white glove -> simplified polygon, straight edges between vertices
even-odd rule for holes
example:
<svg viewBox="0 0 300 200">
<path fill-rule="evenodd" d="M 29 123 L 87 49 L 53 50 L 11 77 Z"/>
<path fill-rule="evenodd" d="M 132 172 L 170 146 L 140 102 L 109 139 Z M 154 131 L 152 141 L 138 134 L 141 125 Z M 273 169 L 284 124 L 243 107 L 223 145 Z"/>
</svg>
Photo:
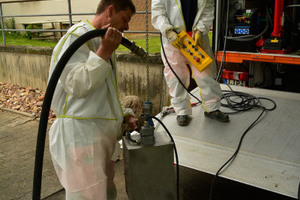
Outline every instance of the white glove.
<svg viewBox="0 0 300 200">
<path fill-rule="evenodd" d="M 177 40 L 177 33 L 171 29 L 167 31 L 166 34 L 168 41 L 171 43 Z"/>
</svg>

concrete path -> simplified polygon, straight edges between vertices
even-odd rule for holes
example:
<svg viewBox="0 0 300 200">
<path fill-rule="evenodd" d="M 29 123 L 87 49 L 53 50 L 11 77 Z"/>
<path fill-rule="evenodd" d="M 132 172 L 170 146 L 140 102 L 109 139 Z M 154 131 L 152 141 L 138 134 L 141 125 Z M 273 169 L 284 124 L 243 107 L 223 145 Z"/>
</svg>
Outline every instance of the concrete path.
<svg viewBox="0 0 300 200">
<path fill-rule="evenodd" d="M 0 169 L 0 184 L 1 192 L 0 199 L 6 200 L 19 199 L 31 199 L 33 183 L 33 176 L 35 155 L 36 141 L 38 129 L 38 120 L 28 115 L 24 115 L 13 112 L 5 111 L 1 109 L 0 112 L 0 158 L 1 162 Z M 46 142 L 44 163 L 42 185 L 42 198 L 46 197 L 62 189 L 62 188 L 56 177 L 52 164 L 48 148 L 48 139 Z"/>
<path fill-rule="evenodd" d="M 36 142 L 38 130 L 39 120 L 27 114 L 23 113 L 14 112 L 4 109 L 0 109 L 0 187 L 0 200 L 18 200 L 16 199 L 28 200 L 32 198 L 33 179 L 35 156 Z M 42 183 L 41 199 L 50 200 L 50 199 L 57 200 L 63 200 L 65 197 L 64 191 L 57 178 L 53 167 L 49 151 L 48 142 L 48 137 L 47 135 L 44 157 L 44 161 Z M 119 161 L 116 165 L 116 174 L 115 181 L 118 192 L 118 200 L 128 200 L 125 190 L 125 185 L 123 173 L 123 162 Z M 51 124 L 49 124 L 48 129 L 50 128 Z"/>
</svg>

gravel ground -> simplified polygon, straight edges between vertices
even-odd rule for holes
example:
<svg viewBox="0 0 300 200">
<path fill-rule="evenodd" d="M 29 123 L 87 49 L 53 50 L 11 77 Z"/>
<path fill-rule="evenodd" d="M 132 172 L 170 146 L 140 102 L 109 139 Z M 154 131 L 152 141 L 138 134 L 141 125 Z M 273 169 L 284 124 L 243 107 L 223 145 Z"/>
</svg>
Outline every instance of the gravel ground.
<svg viewBox="0 0 300 200">
<path fill-rule="evenodd" d="M 39 88 L 24 87 L 8 83 L 0 82 L 0 107 L 6 108 L 31 114 L 38 118 L 40 117 L 44 98 L 45 92 L 38 89 Z M 53 113 L 51 109 L 49 115 L 49 120 L 53 121 L 56 117 L 54 113 Z"/>
<path fill-rule="evenodd" d="M 8 83 L 0 82 L 0 107 L 28 113 L 38 118 L 40 117 L 44 98 L 45 92 L 37 88 L 25 87 L 13 84 Z M 136 96 L 126 96 L 120 99 L 125 107 L 131 108 L 138 117 L 143 111 L 143 102 Z M 50 109 L 49 118 L 50 121 L 54 121 L 56 117 L 54 113 Z"/>
</svg>

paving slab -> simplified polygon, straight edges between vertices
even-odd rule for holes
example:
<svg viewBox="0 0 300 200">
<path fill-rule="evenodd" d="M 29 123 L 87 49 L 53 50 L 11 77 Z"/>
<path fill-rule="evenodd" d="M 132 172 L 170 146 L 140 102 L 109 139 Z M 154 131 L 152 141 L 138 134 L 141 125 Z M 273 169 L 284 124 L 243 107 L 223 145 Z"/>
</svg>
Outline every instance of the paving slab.
<svg viewBox="0 0 300 200">
<path fill-rule="evenodd" d="M 23 199 L 31 199 L 33 183 L 34 166 L 36 142 L 39 121 L 32 116 L 6 110 L 0 109 L 0 162 L 1 160 L 0 169 L 0 190 L 1 188 L 0 199 L 6 200 Z M 62 189 L 62 188 L 56 176 L 50 156 L 48 145 L 48 139 L 47 139 L 45 148 L 43 173 L 42 182 L 41 198 L 44 198 Z"/>
<path fill-rule="evenodd" d="M 0 111 L 0 186 L 0 200 L 18 200 L 16 199 L 28 200 L 32 198 L 32 193 L 34 169 L 36 142 L 39 124 L 39 120 L 29 114 L 1 108 Z M 49 149 L 48 134 L 46 138 L 44 157 L 43 172 L 42 182 L 41 199 L 50 200 L 61 200 L 65 199 L 65 194 L 63 189 L 59 182 L 52 164 Z M 123 161 L 121 160 L 116 163 L 115 171 L 116 169 L 115 181 L 118 193 L 117 200 L 126 200 L 128 199 L 126 194 L 123 165 Z M 48 131 L 51 126 L 51 122 L 48 125 Z"/>
</svg>

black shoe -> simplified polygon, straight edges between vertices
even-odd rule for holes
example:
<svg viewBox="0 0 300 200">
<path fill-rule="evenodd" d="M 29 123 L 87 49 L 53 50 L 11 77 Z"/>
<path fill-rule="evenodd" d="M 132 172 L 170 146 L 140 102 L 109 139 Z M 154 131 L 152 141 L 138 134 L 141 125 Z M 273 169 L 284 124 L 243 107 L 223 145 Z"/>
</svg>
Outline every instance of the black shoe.
<svg viewBox="0 0 300 200">
<path fill-rule="evenodd" d="M 177 124 L 181 126 L 185 126 L 188 125 L 189 121 L 188 115 L 177 115 L 177 119 L 176 117 L 177 121 Z"/>
<path fill-rule="evenodd" d="M 205 112 L 204 115 L 209 118 L 214 119 L 221 122 L 229 122 L 229 118 L 228 114 L 223 113 L 219 110 L 215 110 L 217 111 L 207 112 Z"/>
</svg>

